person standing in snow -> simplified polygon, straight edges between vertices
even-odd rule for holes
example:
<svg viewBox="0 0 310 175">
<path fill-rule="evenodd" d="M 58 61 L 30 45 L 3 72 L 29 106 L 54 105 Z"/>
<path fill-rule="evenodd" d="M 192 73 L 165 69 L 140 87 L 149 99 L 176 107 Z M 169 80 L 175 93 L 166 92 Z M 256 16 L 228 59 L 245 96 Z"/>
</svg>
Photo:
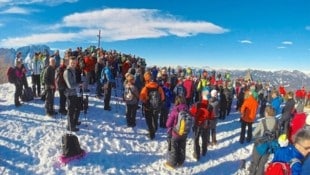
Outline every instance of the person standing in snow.
<svg viewBox="0 0 310 175">
<path fill-rule="evenodd" d="M 39 53 L 35 53 L 35 55 L 33 59 L 32 59 L 29 67 L 30 67 L 32 82 L 32 88 L 34 95 L 35 96 L 39 97 L 41 94 L 41 88 L 40 75 L 44 67 L 43 68 L 43 64 L 39 57 Z M 37 89 L 37 93 L 36 95 L 36 91 Z"/>
<path fill-rule="evenodd" d="M 23 82 L 23 76 L 26 76 L 23 74 L 22 61 L 18 59 L 17 58 L 15 65 L 16 65 L 14 69 L 14 74 L 15 78 L 13 79 L 15 79 L 14 83 L 15 87 L 14 102 L 16 107 L 17 107 L 21 106 L 20 99 L 22 94 Z"/>
<path fill-rule="evenodd" d="M 55 84 L 55 69 L 56 63 L 54 58 L 50 56 L 49 61 L 49 65 L 46 70 L 46 72 L 44 75 L 44 83 L 46 94 L 45 101 L 45 105 L 46 115 L 50 117 L 53 117 L 54 113 L 55 115 L 56 113 L 54 109 L 54 94 L 56 89 Z"/>
<path fill-rule="evenodd" d="M 240 110 L 241 116 L 240 120 L 241 124 L 241 130 L 239 142 L 242 144 L 243 144 L 245 139 L 246 127 L 248 127 L 246 141 L 249 142 L 252 140 L 252 125 L 255 120 L 258 106 L 258 102 L 256 100 L 253 96 L 251 91 L 249 89 L 245 94 L 244 102 L 243 103 Z"/>
<path fill-rule="evenodd" d="M 176 96 L 175 101 L 174 107 L 172 109 L 169 115 L 168 119 L 166 123 L 166 127 L 168 128 L 168 134 L 171 138 L 168 142 L 168 144 L 170 140 L 170 144 L 168 146 L 168 159 L 165 163 L 164 165 L 170 168 L 175 168 L 183 165 L 184 161 L 185 161 L 186 147 L 186 143 L 187 135 L 179 136 L 173 129 L 174 126 L 177 125 L 179 111 L 187 111 L 188 109 L 185 98 L 181 96 Z"/>
<path fill-rule="evenodd" d="M 151 72 L 147 71 L 144 75 L 145 85 L 142 89 L 140 93 L 140 99 L 143 104 L 143 108 L 142 110 L 144 114 L 146 119 L 146 123 L 148 127 L 149 135 L 149 137 L 152 141 L 155 137 L 155 134 L 158 128 L 158 120 L 160 108 L 163 103 L 165 99 L 165 95 L 163 89 L 159 86 L 157 82 L 156 83 L 152 77 L 152 76 Z M 150 98 L 150 93 L 151 89 L 153 91 L 158 91 L 159 97 L 158 101 L 156 102 L 158 106 L 158 109 L 154 109 L 151 107 Z"/>
<path fill-rule="evenodd" d="M 67 68 L 64 72 L 63 76 L 67 86 L 68 87 L 66 92 L 68 104 L 68 119 L 67 117 L 68 123 L 67 130 L 74 131 L 79 131 L 79 128 L 76 128 L 76 126 L 81 124 L 82 123 L 78 121 L 80 113 L 80 107 L 79 109 L 80 103 L 79 105 L 80 101 L 78 98 L 78 94 L 81 95 L 80 92 L 81 87 L 82 89 L 82 85 L 78 84 L 76 77 L 76 72 L 75 72 L 77 64 L 77 60 L 74 56 L 70 56 L 69 64 Z"/>
<path fill-rule="evenodd" d="M 201 92 L 201 100 L 190 107 L 190 113 L 194 118 L 194 124 L 193 128 L 194 136 L 194 151 L 193 156 L 198 162 L 199 160 L 201 155 L 205 156 L 207 152 L 207 134 L 206 129 L 208 126 L 208 120 L 214 118 L 213 110 L 211 105 L 210 105 L 208 100 L 209 92 L 208 90 L 205 90 Z M 201 147 L 199 143 L 201 139 L 202 141 Z"/>
</svg>

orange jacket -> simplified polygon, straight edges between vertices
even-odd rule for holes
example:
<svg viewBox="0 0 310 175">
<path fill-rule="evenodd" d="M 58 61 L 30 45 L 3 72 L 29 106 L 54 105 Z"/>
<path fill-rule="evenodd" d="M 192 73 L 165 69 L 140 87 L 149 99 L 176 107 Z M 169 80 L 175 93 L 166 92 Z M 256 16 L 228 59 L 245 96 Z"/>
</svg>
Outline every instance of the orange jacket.
<svg viewBox="0 0 310 175">
<path fill-rule="evenodd" d="M 244 100 L 244 101 L 242 105 L 240 110 L 241 114 L 241 117 L 243 121 L 251 123 L 254 122 L 255 118 L 256 118 L 256 114 L 258 106 L 258 103 L 252 95 L 249 95 L 249 97 L 245 99 Z"/>
<path fill-rule="evenodd" d="M 162 103 L 165 99 L 165 95 L 163 90 L 162 87 L 160 87 L 156 82 L 150 81 L 152 82 L 149 82 L 146 84 L 145 85 L 142 89 L 140 93 L 140 99 L 143 104 L 147 103 L 149 97 L 148 96 L 148 88 L 158 88 L 159 93 L 161 97 L 161 101 Z"/>
</svg>

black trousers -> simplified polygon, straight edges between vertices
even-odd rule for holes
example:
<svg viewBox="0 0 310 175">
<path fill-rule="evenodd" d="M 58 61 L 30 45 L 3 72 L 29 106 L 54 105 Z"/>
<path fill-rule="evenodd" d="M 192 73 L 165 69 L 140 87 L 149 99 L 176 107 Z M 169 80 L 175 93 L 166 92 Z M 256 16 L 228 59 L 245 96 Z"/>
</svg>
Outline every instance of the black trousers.
<svg viewBox="0 0 310 175">
<path fill-rule="evenodd" d="M 168 153 L 168 161 L 172 166 L 176 166 L 181 165 L 184 163 L 186 155 L 186 137 L 182 137 L 176 138 L 172 137 L 171 140 L 171 148 L 169 152 Z"/>
<path fill-rule="evenodd" d="M 136 113 L 138 104 L 126 104 L 126 116 L 127 126 L 131 126 L 132 127 L 136 126 Z"/>
<path fill-rule="evenodd" d="M 244 120 L 240 120 L 241 124 L 241 129 L 240 138 L 240 142 L 244 142 L 245 138 L 246 128 L 247 126 L 247 136 L 246 138 L 247 142 L 250 142 L 252 138 L 252 125 L 253 123 L 242 121 Z"/>
<path fill-rule="evenodd" d="M 104 108 L 106 109 L 110 108 L 111 93 L 112 89 L 112 84 L 110 83 L 106 83 L 104 86 Z"/>
<path fill-rule="evenodd" d="M 207 133 L 205 128 L 203 127 L 194 126 L 194 156 L 198 161 L 200 158 L 201 154 L 204 155 L 207 153 Z M 201 147 L 200 144 L 200 136 L 202 141 Z"/>
<path fill-rule="evenodd" d="M 162 105 L 159 118 L 159 123 L 161 128 L 166 128 L 166 124 L 168 116 L 169 110 L 165 105 Z"/>
<path fill-rule="evenodd" d="M 15 85 L 15 89 L 14 100 L 15 105 L 19 104 L 20 103 L 19 99 L 20 99 L 22 94 L 23 84 L 21 82 L 13 84 Z"/>
<path fill-rule="evenodd" d="M 40 79 L 40 75 L 31 75 L 32 81 L 32 89 L 35 96 L 40 96 L 41 94 L 41 86 Z"/>
<path fill-rule="evenodd" d="M 76 125 L 78 121 L 80 113 L 80 101 L 78 97 L 76 96 L 68 96 L 67 100 L 68 106 L 68 116 L 67 114 L 68 127 L 70 130 L 76 128 Z"/>
<path fill-rule="evenodd" d="M 65 94 L 65 89 L 60 89 L 58 90 L 59 92 L 59 112 L 62 112 L 66 110 L 66 100 L 67 98 Z"/>
<path fill-rule="evenodd" d="M 46 114 L 51 115 L 55 114 L 54 113 L 54 90 L 49 88 L 47 89 L 46 90 L 46 95 L 45 104 L 45 108 Z"/>
<path fill-rule="evenodd" d="M 146 123 L 149 131 L 149 135 L 152 140 L 155 136 L 155 134 L 158 128 L 158 119 L 159 111 L 148 110 L 145 110 L 144 114 L 145 112 Z"/>
</svg>

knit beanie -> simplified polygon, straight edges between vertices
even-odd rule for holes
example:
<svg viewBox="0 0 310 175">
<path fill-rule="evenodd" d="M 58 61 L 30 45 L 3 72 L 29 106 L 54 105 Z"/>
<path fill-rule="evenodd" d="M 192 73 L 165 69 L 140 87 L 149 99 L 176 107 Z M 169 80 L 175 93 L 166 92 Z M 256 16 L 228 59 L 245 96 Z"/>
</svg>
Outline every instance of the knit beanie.
<svg viewBox="0 0 310 175">
<path fill-rule="evenodd" d="M 217 95 L 217 90 L 213 89 L 211 92 L 211 97 L 216 97 Z"/>
<path fill-rule="evenodd" d="M 289 142 L 287 138 L 286 134 L 281 134 L 278 139 L 278 144 L 279 142 L 280 147 L 284 147 L 288 146 L 288 142 Z"/>
</svg>

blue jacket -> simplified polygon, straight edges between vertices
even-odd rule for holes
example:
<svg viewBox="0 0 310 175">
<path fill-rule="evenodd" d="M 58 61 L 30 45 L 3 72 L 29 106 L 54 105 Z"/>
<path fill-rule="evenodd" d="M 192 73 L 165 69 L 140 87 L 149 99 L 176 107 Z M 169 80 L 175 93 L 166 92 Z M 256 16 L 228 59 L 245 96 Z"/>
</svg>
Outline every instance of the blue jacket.
<svg viewBox="0 0 310 175">
<path fill-rule="evenodd" d="M 303 161 L 304 157 L 294 146 L 290 144 L 286 147 L 281 147 L 277 149 L 274 155 L 272 162 L 289 162 L 294 158 L 296 158 L 300 160 L 301 161 Z M 298 175 L 301 173 L 302 167 L 302 163 L 296 162 L 298 163 L 293 164 L 292 169 L 292 175 Z"/>
<path fill-rule="evenodd" d="M 105 84 L 105 83 L 109 82 L 110 83 L 115 82 L 115 80 L 110 68 L 106 66 L 106 67 L 103 68 L 101 74 L 101 83 Z"/>
<path fill-rule="evenodd" d="M 282 98 L 278 96 L 276 98 L 272 99 L 271 104 L 271 105 L 274 109 L 276 113 L 276 115 L 278 115 L 282 113 L 281 105 L 282 103 Z"/>
<path fill-rule="evenodd" d="M 302 168 L 301 174 L 299 175 L 310 175 L 310 156 L 307 156 L 305 160 L 304 161 Z"/>
</svg>

